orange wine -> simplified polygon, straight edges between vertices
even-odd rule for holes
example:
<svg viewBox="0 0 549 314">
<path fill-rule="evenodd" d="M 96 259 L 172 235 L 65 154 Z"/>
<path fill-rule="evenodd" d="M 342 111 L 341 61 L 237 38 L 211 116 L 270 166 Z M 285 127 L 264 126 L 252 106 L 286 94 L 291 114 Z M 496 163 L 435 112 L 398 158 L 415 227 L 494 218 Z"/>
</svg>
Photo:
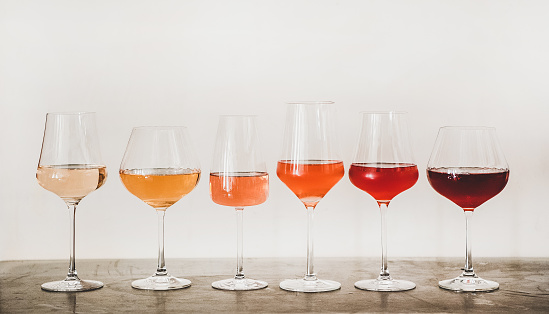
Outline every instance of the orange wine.
<svg viewBox="0 0 549 314">
<path fill-rule="evenodd" d="M 277 174 L 281 181 L 285 183 L 292 192 L 308 207 L 315 206 L 324 196 L 344 175 L 344 167 L 342 161 L 332 160 L 306 160 L 297 162 L 293 162 L 288 160 L 283 160 L 278 162 L 277 169 Z"/>
<path fill-rule="evenodd" d="M 122 182 L 128 191 L 143 201 L 157 210 L 164 210 L 175 203 L 194 189 L 198 182 L 200 177 L 200 171 L 195 169 L 154 168 L 149 169 L 140 169 L 120 170 L 120 177 Z"/>
<path fill-rule="evenodd" d="M 103 185 L 107 176 L 106 166 L 102 165 L 69 164 L 65 165 L 39 166 L 36 175 L 38 182 L 43 188 L 54 193 L 66 201 L 79 202 L 82 198 Z"/>
<path fill-rule="evenodd" d="M 379 202 L 389 202 L 397 195 L 413 186 L 418 181 L 418 172 L 417 165 L 409 163 L 353 163 L 349 170 L 349 178 L 353 185 L 366 192 Z"/>
<path fill-rule="evenodd" d="M 216 204 L 235 207 L 243 207 L 257 205 L 265 202 L 268 196 L 269 188 L 268 172 L 238 172 L 226 174 L 218 172 L 210 174 L 210 194 L 212 199 Z"/>
</svg>

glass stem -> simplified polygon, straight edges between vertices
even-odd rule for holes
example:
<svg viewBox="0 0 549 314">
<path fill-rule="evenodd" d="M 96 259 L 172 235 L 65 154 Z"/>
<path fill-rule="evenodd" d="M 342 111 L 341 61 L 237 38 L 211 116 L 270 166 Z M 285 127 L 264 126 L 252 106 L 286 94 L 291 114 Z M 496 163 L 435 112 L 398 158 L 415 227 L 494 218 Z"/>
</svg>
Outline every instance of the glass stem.
<svg viewBox="0 0 549 314">
<path fill-rule="evenodd" d="M 75 215 L 76 211 L 77 203 L 73 203 L 71 204 L 67 204 L 69 210 L 70 222 L 70 255 L 69 268 L 66 280 L 78 280 L 78 278 L 75 266 Z"/>
<path fill-rule="evenodd" d="M 243 208 L 236 208 L 237 235 L 237 271 L 235 277 L 237 280 L 245 278 L 243 270 Z"/>
<path fill-rule="evenodd" d="M 390 275 L 388 271 L 387 252 L 387 225 L 386 218 L 388 206 L 388 202 L 378 202 L 381 216 L 381 235 L 382 257 L 382 262 L 380 274 L 380 279 L 390 279 Z"/>
<path fill-rule="evenodd" d="M 307 206 L 307 217 L 308 215 L 307 224 L 307 272 L 304 280 L 317 280 L 316 275 L 314 272 L 314 243 L 313 239 L 314 229 L 314 206 Z"/>
<path fill-rule="evenodd" d="M 472 250 L 472 241 L 471 226 L 471 222 L 473 214 L 473 211 L 465 211 L 466 223 L 466 257 L 464 269 L 463 276 L 475 276 L 474 269 L 473 271 Z"/>
<path fill-rule="evenodd" d="M 164 223 L 165 211 L 163 210 L 157 210 L 158 226 L 158 244 L 159 248 L 158 253 L 158 259 L 157 270 L 155 275 L 159 276 L 163 276 L 167 275 L 167 272 L 165 264 L 164 251 Z"/>
</svg>

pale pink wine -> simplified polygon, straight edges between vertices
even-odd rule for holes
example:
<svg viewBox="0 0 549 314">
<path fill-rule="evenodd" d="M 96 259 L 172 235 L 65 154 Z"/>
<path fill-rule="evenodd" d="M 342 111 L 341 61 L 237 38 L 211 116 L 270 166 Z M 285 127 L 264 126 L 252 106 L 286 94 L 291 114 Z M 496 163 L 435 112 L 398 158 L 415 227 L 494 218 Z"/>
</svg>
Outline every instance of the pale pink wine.
<svg viewBox="0 0 549 314">
<path fill-rule="evenodd" d="M 68 165 L 47 165 L 38 167 L 36 176 L 39 183 L 45 189 L 54 193 L 65 200 L 78 202 L 84 197 L 104 184 L 107 176 L 106 167 L 103 165 L 92 165 L 70 164 Z"/>
<path fill-rule="evenodd" d="M 247 172 L 223 173 L 218 172 L 210 174 L 210 194 L 213 201 L 217 204 L 239 208 L 249 206 L 258 205 L 266 201 L 269 193 L 269 180 L 267 172 Z"/>
</svg>

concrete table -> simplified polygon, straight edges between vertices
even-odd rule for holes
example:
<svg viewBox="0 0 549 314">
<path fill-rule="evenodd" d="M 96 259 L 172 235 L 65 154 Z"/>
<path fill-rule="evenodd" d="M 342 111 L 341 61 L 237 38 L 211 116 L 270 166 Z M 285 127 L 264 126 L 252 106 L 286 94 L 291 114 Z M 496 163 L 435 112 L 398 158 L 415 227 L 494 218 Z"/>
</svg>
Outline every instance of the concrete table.
<svg viewBox="0 0 549 314">
<path fill-rule="evenodd" d="M 427 313 L 454 312 L 549 312 L 549 259 L 513 259 L 475 258 L 475 269 L 481 277 L 499 282 L 501 289 L 490 293 L 459 293 L 442 290 L 437 285 L 438 281 L 458 275 L 463 259 L 390 259 L 389 269 L 395 278 L 411 280 L 417 284 L 417 289 L 404 292 L 370 292 L 356 289 L 353 284 L 357 280 L 377 277 L 380 259 L 350 258 L 316 258 L 315 269 L 319 278 L 335 280 L 342 283 L 342 290 L 322 293 L 299 293 L 283 291 L 277 286 L 282 279 L 301 277 L 305 269 L 305 259 L 246 259 L 244 265 L 247 277 L 268 281 L 269 286 L 262 290 L 237 292 L 216 290 L 210 287 L 213 281 L 229 278 L 233 275 L 236 261 L 232 259 L 167 259 L 167 267 L 172 275 L 189 279 L 193 282 L 191 288 L 169 291 L 145 291 L 133 289 L 130 284 L 132 280 L 144 278 L 152 274 L 157 266 L 155 260 L 77 260 L 77 270 L 81 278 L 99 280 L 105 284 L 104 288 L 95 291 L 72 293 L 46 292 L 39 289 L 42 283 L 63 278 L 67 271 L 69 261 L 10 261 L 0 262 L 0 313 L 117 313 L 122 312 L 145 313 L 196 312 L 250 312 L 288 313 L 311 312 L 423 312 Z"/>
</svg>

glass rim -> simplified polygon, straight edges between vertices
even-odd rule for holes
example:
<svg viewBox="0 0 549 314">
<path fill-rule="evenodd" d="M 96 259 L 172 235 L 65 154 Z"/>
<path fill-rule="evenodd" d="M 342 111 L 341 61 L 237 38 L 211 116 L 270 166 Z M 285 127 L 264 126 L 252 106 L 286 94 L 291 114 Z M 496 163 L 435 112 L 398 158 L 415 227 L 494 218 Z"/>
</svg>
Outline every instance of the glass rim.
<svg viewBox="0 0 549 314">
<path fill-rule="evenodd" d="M 167 130 L 174 129 L 187 129 L 187 127 L 185 126 L 136 126 L 138 127 L 133 127 L 132 130 L 151 129 L 163 130 L 163 129 Z"/>
<path fill-rule="evenodd" d="M 360 111 L 359 113 L 364 115 L 365 114 L 383 114 L 388 115 L 399 114 L 408 114 L 408 112 L 406 111 Z"/>
<path fill-rule="evenodd" d="M 225 115 L 219 115 L 219 118 L 226 117 L 230 118 L 231 117 L 258 117 L 258 115 L 252 114 L 227 114 Z"/>
<path fill-rule="evenodd" d="M 497 129 L 495 127 L 483 126 L 444 126 L 439 128 L 441 130 L 447 130 L 445 129 L 452 130 L 460 129 L 465 130 L 493 130 Z"/>
<path fill-rule="evenodd" d="M 47 112 L 46 115 L 79 115 L 92 114 L 96 114 L 96 112 L 89 111 L 69 111 L 65 112 Z"/>
<path fill-rule="evenodd" d="M 289 101 L 291 102 L 286 102 L 286 104 L 291 105 L 328 105 L 336 103 L 333 101 Z"/>
</svg>

